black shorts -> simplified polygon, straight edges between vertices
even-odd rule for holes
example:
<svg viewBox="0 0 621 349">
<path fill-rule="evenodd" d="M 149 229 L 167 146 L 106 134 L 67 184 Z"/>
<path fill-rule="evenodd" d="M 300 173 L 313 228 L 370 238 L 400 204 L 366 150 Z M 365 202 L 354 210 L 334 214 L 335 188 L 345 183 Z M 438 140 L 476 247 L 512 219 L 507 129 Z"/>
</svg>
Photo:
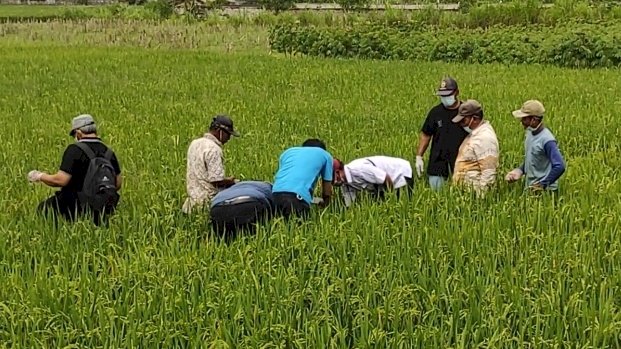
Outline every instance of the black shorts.
<svg viewBox="0 0 621 349">
<path fill-rule="evenodd" d="M 270 208 L 265 202 L 252 198 L 247 198 L 236 201 L 224 203 L 220 203 L 214 206 L 210 210 L 210 217 L 214 231 L 218 236 L 222 237 L 231 238 L 237 235 L 240 231 L 244 230 L 253 233 L 255 224 L 263 222 L 270 216 Z"/>
<path fill-rule="evenodd" d="M 273 199 L 276 211 L 279 214 L 286 218 L 286 219 L 292 216 L 302 217 L 305 218 L 309 216 L 310 212 L 310 205 L 299 196 L 298 194 L 289 192 L 277 192 L 273 194 Z"/>
</svg>

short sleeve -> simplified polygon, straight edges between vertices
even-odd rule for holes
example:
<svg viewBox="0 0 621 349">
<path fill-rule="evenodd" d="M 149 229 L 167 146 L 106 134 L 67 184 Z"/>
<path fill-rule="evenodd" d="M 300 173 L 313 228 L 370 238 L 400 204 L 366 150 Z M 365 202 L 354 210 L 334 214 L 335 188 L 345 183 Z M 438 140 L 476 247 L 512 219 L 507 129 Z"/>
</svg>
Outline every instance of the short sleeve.
<svg viewBox="0 0 621 349">
<path fill-rule="evenodd" d="M 121 171 L 120 164 L 117 157 L 115 153 L 114 152 L 111 159 L 111 163 L 117 175 L 121 174 Z"/>
<path fill-rule="evenodd" d="M 333 160 L 332 156 L 328 153 L 326 151 L 325 162 L 322 173 L 321 172 L 322 180 L 326 182 L 331 182 L 333 179 Z"/>
<path fill-rule="evenodd" d="M 434 115 L 433 110 L 429 112 L 421 129 L 422 132 L 429 136 L 434 135 L 437 131 L 437 124 L 436 124 Z"/>
<path fill-rule="evenodd" d="M 221 152 L 212 149 L 205 152 L 204 157 L 205 164 L 207 171 L 207 180 L 210 182 L 215 182 L 223 180 L 225 176 L 224 166 Z"/>
<path fill-rule="evenodd" d="M 76 167 L 79 162 L 82 150 L 73 144 L 68 146 L 64 152 L 61 161 L 60 170 L 68 174 L 73 175 L 76 171 Z"/>
</svg>

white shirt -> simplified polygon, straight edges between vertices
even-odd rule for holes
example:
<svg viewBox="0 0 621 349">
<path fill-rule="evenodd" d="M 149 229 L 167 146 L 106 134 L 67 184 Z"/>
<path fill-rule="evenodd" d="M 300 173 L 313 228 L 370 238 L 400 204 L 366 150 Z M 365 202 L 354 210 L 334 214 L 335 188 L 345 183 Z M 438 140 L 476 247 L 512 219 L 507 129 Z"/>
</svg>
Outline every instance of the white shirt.
<svg viewBox="0 0 621 349">
<path fill-rule="evenodd" d="M 412 178 L 412 168 L 409 161 L 400 158 L 384 156 L 372 156 L 354 160 L 344 166 L 344 170 L 347 182 L 342 188 L 342 192 L 344 197 L 346 206 L 349 206 L 355 199 L 357 191 L 372 190 L 378 185 L 382 185 L 385 181 L 387 175 L 392 179 L 395 190 L 407 185 L 406 178 Z"/>
</svg>

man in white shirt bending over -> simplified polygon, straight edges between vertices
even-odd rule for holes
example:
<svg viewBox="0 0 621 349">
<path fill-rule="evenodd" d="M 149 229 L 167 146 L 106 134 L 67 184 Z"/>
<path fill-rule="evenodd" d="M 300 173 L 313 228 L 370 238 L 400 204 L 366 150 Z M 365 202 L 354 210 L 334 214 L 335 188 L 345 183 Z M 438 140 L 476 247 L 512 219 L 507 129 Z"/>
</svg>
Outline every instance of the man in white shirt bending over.
<svg viewBox="0 0 621 349">
<path fill-rule="evenodd" d="M 345 205 L 349 207 L 356 198 L 358 193 L 366 191 L 370 192 L 383 200 L 385 190 L 395 190 L 398 197 L 402 187 L 405 188 L 410 195 L 414 185 L 412 177 L 412 168 L 409 161 L 400 158 L 385 156 L 371 156 L 354 160 L 344 165 L 342 161 L 338 159 L 334 159 L 333 165 L 334 171 L 334 185 L 340 187 L 344 198 Z"/>
</svg>

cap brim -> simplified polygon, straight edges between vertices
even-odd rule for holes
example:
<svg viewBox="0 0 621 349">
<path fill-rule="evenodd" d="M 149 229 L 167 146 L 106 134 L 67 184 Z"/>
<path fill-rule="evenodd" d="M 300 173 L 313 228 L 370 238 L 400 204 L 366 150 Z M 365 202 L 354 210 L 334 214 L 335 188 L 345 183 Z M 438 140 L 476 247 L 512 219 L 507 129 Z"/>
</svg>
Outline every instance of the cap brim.
<svg viewBox="0 0 621 349">
<path fill-rule="evenodd" d="M 466 116 L 467 115 L 459 115 L 459 114 L 453 118 L 452 121 L 454 123 L 458 123 L 462 121 Z"/>
<path fill-rule="evenodd" d="M 454 90 L 438 90 L 436 93 L 437 97 L 438 96 L 446 97 L 451 95 L 456 91 Z"/>
<path fill-rule="evenodd" d="M 523 118 L 528 116 L 529 115 L 525 113 L 520 110 L 516 110 L 512 112 L 512 115 L 516 118 Z"/>
<path fill-rule="evenodd" d="M 233 132 L 229 132 L 232 136 L 236 137 L 240 137 L 240 134 L 236 131 L 231 131 Z"/>
<path fill-rule="evenodd" d="M 73 131 L 72 129 L 69 133 L 69 136 L 73 137 L 75 135 L 76 131 L 75 128 Z"/>
</svg>

